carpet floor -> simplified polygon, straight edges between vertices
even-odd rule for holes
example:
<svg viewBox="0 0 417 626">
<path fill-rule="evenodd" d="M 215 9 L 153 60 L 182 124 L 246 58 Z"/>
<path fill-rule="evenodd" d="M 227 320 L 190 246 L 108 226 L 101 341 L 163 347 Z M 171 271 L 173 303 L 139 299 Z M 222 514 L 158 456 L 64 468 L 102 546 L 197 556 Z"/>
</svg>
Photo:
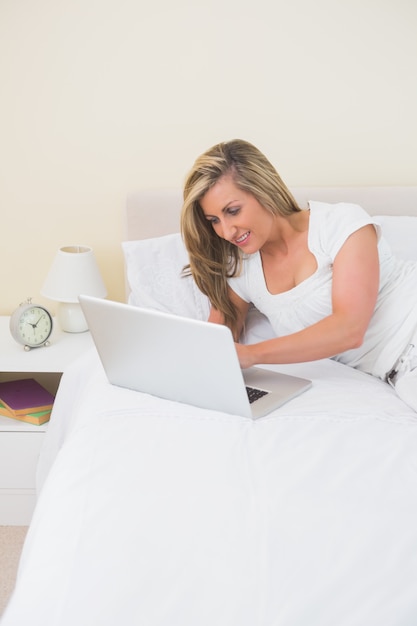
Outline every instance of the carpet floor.
<svg viewBox="0 0 417 626">
<path fill-rule="evenodd" d="M 15 584 L 17 570 L 22 549 L 28 528 L 27 526 L 0 526 L 0 616 L 1 616 L 7 604 Z"/>
</svg>

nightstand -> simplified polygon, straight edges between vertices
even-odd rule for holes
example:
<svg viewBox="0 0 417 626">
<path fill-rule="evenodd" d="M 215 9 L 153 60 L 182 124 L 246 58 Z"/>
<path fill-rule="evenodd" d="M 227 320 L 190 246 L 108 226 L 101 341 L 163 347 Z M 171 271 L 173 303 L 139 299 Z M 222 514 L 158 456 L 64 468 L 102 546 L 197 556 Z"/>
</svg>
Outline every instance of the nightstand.
<svg viewBox="0 0 417 626">
<path fill-rule="evenodd" d="M 36 495 L 35 488 L 36 468 L 42 443 L 48 424 L 36 426 L 0 416 L 0 525 L 28 525 L 35 505 Z M 23 347 L 14 341 L 9 330 L 9 316 L 0 316 L 0 380 L 10 380 L 18 378 L 33 377 L 46 387 L 52 393 L 56 393 L 62 373 L 71 362 L 93 346 L 93 341 L 89 332 L 79 333 L 64 333 L 55 322 L 50 346 L 42 347 L 26 352 Z"/>
</svg>

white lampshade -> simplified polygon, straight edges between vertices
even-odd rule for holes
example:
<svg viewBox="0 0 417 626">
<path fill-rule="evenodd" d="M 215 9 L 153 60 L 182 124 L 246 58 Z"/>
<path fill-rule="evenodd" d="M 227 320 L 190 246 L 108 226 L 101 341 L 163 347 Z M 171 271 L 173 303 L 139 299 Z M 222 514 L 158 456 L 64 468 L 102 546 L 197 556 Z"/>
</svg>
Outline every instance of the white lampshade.
<svg viewBox="0 0 417 626">
<path fill-rule="evenodd" d="M 69 332 L 83 332 L 89 329 L 78 300 L 78 296 L 84 294 L 99 297 L 105 297 L 107 293 L 92 248 L 79 245 L 61 247 L 57 253 L 41 290 L 42 295 L 48 298 L 59 302 L 58 319 L 63 330 Z"/>
</svg>

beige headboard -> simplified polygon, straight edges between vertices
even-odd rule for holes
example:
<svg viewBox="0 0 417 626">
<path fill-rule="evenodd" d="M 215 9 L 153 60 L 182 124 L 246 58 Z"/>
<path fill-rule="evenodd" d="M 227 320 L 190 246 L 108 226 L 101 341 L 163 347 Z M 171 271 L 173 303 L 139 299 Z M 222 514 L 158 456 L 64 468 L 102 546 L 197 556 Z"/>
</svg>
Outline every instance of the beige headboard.
<svg viewBox="0 0 417 626">
<path fill-rule="evenodd" d="M 359 204 L 369 213 L 373 215 L 412 215 L 417 216 L 417 186 L 399 187 L 299 187 L 290 189 L 301 206 L 306 207 L 309 200 L 329 202 L 340 202 L 345 201 Z M 179 231 L 179 219 L 182 203 L 182 192 L 178 189 L 163 189 L 159 190 L 143 190 L 128 195 L 126 209 L 125 240 L 133 240 L 161 236 Z"/>
</svg>

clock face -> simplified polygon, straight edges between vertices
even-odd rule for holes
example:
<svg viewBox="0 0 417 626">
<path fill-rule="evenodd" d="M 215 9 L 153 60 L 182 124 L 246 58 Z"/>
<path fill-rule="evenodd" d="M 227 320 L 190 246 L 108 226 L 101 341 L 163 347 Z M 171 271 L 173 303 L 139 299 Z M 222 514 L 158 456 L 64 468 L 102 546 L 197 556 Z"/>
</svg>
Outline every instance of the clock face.
<svg viewBox="0 0 417 626">
<path fill-rule="evenodd" d="M 37 347 L 42 345 L 47 341 L 51 334 L 52 330 L 52 319 L 49 313 L 46 309 L 35 305 L 31 306 L 29 305 L 21 312 L 17 321 L 15 338 L 25 345 L 32 347 Z"/>
</svg>

